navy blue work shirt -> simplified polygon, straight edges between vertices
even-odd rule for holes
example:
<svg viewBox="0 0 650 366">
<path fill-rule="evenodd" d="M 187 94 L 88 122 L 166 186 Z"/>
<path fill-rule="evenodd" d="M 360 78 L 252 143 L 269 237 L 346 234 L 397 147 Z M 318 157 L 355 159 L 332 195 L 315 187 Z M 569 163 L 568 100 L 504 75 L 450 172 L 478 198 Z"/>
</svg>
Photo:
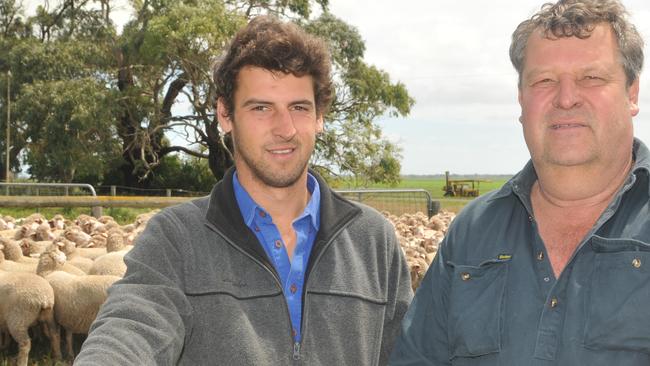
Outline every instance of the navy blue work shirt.
<svg viewBox="0 0 650 366">
<path fill-rule="evenodd" d="M 301 215 L 293 221 L 293 227 L 296 233 L 296 242 L 292 259 L 290 259 L 280 233 L 271 216 L 265 209 L 256 203 L 240 183 L 236 171 L 233 177 L 233 184 L 236 200 L 245 223 L 254 233 L 280 277 L 280 281 L 287 304 L 290 318 L 292 324 L 294 341 L 299 343 L 301 339 L 302 298 L 306 270 L 311 252 L 320 223 L 320 192 L 319 185 L 314 176 L 308 173 L 307 188 L 311 194 L 310 199 Z"/>
<path fill-rule="evenodd" d="M 650 366 L 650 153 L 644 144 L 635 139 L 633 150 L 635 162 L 624 184 L 594 225 L 585 236 L 562 272 L 556 280 L 534 218 L 530 198 L 531 188 L 537 177 L 531 162 L 500 189 L 477 199 L 462 210 L 453 222 L 402 323 L 402 329 L 390 360 L 390 365 L 422 365 L 605 366 Z"/>
</svg>

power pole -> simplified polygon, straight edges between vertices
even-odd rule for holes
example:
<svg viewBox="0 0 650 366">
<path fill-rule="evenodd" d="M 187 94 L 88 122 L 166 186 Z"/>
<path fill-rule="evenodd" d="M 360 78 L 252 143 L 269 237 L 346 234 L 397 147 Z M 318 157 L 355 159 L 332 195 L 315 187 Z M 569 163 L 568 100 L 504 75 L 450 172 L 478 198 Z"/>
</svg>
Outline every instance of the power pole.
<svg viewBox="0 0 650 366">
<path fill-rule="evenodd" d="M 5 161 L 6 182 L 9 183 L 10 181 L 10 133 L 11 111 L 11 73 L 10 69 L 7 73 L 7 113 L 6 136 L 6 163 Z"/>
</svg>

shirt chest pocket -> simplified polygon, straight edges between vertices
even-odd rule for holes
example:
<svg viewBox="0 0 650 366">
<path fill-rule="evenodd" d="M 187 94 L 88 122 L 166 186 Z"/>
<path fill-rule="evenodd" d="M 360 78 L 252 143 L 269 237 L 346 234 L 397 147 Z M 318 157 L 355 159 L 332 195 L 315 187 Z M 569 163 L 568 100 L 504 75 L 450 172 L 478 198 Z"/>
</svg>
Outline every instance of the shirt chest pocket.
<svg viewBox="0 0 650 366">
<path fill-rule="evenodd" d="M 505 260 L 487 260 L 476 266 L 462 265 L 451 262 L 446 263 L 453 267 L 453 275 L 449 303 L 448 335 L 452 359 L 458 357 L 475 357 L 499 352 L 501 348 L 501 336 L 503 324 L 504 298 L 509 259 Z"/>
<path fill-rule="evenodd" d="M 595 253 L 594 267 L 586 302 L 585 347 L 598 350 L 618 350 L 642 352 L 650 354 L 650 316 L 648 312 L 650 308 L 650 245 L 636 240 L 628 239 L 606 239 L 594 236 L 591 241 L 591 246 Z"/>
</svg>

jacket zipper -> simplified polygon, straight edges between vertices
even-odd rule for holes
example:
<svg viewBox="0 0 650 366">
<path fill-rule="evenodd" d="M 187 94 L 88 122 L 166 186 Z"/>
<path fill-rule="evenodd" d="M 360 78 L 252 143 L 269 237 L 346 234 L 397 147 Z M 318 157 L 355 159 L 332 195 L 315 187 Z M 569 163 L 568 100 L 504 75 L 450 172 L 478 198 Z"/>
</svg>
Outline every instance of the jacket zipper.
<svg viewBox="0 0 650 366">
<path fill-rule="evenodd" d="M 209 222 L 206 222 L 206 225 L 212 230 L 218 234 L 230 245 L 248 257 L 254 262 L 258 264 L 271 274 L 281 291 L 282 296 L 284 300 L 286 313 L 288 319 L 289 329 L 289 334 L 291 335 L 291 339 L 293 343 L 293 359 L 297 361 L 300 357 L 300 342 L 295 342 L 295 341 L 292 335 L 293 332 L 291 319 L 283 288 L 281 284 L 279 279 L 271 268 L 261 261 L 242 249 L 234 243 Z"/>
<path fill-rule="evenodd" d="M 293 353 L 293 360 L 296 361 L 300 359 L 300 351 L 301 343 L 299 342 L 294 342 Z"/>
<path fill-rule="evenodd" d="M 264 263 L 239 247 L 223 234 L 208 221 L 206 224 L 209 228 L 220 235 L 226 242 L 264 268 L 271 274 L 281 291 L 282 295 L 285 300 L 285 308 L 288 320 L 289 328 L 289 334 L 293 334 L 292 324 L 290 315 L 283 288 L 278 277 L 276 276 L 275 272 Z M 333 234 L 315 259 L 311 271 L 314 271 L 322 256 L 326 250 L 339 235 L 352 221 L 356 214 L 351 216 L 349 220 L 343 225 Z M 301 359 L 301 342 L 296 342 L 292 335 L 293 349 L 293 353 L 292 357 L 295 362 Z M 303 300 L 303 311 L 301 323 L 301 334 L 303 334 L 304 326 L 306 317 L 307 309 Z M 303 286 L 303 295 L 306 295 L 309 281 L 309 276 Z"/>
<path fill-rule="evenodd" d="M 347 223 L 343 225 L 331 236 L 329 240 L 318 254 L 314 261 L 311 271 L 315 270 L 323 254 L 332 243 L 334 240 L 352 221 L 353 215 Z M 294 361 L 299 361 L 300 357 L 301 342 L 294 342 L 294 350 L 293 357 Z M 304 326 L 307 313 L 308 310 L 304 301 L 303 302 L 303 306 L 301 326 L 301 334 L 304 334 Z M 303 296 L 307 297 L 306 296 L 306 292 L 308 287 L 309 276 L 303 287 Z"/>
</svg>

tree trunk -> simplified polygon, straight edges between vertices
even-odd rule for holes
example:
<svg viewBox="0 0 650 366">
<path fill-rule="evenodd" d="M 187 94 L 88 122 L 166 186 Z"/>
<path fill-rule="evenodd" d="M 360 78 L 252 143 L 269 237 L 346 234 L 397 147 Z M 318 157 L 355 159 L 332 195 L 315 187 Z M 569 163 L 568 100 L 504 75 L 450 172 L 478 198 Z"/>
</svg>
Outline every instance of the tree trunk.
<svg viewBox="0 0 650 366">
<path fill-rule="evenodd" d="M 233 151 L 230 135 L 226 135 L 224 138 L 225 147 L 221 140 L 221 136 L 217 127 L 218 123 L 216 117 L 215 117 L 212 123 L 208 126 L 207 131 L 208 139 L 207 143 L 209 151 L 209 159 L 208 159 L 210 170 L 217 180 L 221 180 L 225 174 L 225 173 L 234 163 L 230 151 Z"/>
</svg>

